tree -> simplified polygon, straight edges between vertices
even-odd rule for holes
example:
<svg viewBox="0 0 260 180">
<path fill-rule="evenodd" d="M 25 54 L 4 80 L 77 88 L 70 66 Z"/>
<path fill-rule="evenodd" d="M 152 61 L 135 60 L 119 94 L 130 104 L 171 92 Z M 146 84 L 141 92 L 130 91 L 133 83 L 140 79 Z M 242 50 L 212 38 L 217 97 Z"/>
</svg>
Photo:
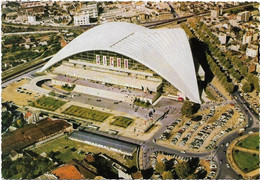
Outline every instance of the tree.
<svg viewBox="0 0 260 180">
<path fill-rule="evenodd" d="M 223 85 L 227 80 L 227 77 L 226 76 L 222 76 L 220 80 Z"/>
<path fill-rule="evenodd" d="M 234 87 L 233 83 L 228 83 L 226 87 L 226 90 L 230 93 L 232 93 L 234 91 Z"/>
<path fill-rule="evenodd" d="M 253 84 L 256 91 L 259 92 L 260 87 L 259 86 L 259 82 L 256 82 Z"/>
<path fill-rule="evenodd" d="M 171 171 L 164 171 L 162 174 L 162 179 L 164 180 L 169 179 L 173 179 L 173 175 L 172 175 Z"/>
<path fill-rule="evenodd" d="M 181 111 L 182 115 L 186 115 L 187 117 L 191 116 L 193 111 L 192 107 L 192 103 L 189 101 L 185 101 L 183 105 L 182 106 Z"/>
<path fill-rule="evenodd" d="M 196 178 L 194 179 L 204 179 L 206 176 L 207 175 L 207 171 L 203 169 L 201 170 L 200 170 L 195 174 Z"/>
<path fill-rule="evenodd" d="M 245 76 L 247 76 L 248 72 L 247 66 L 243 65 L 241 69 L 241 74 Z"/>
<path fill-rule="evenodd" d="M 199 161 L 200 161 L 198 157 L 194 157 L 187 162 L 192 172 L 194 172 L 198 166 L 199 165 Z"/>
<path fill-rule="evenodd" d="M 245 82 L 242 87 L 243 92 L 247 92 L 245 93 L 250 92 L 252 91 L 252 89 L 251 84 L 247 82 Z"/>
<path fill-rule="evenodd" d="M 155 171 L 161 174 L 162 175 L 165 170 L 165 164 L 161 161 L 157 163 L 155 167 Z"/>
<path fill-rule="evenodd" d="M 183 179 L 187 177 L 190 173 L 190 168 L 186 162 L 184 162 L 177 164 L 175 167 L 176 174 L 177 174 L 180 179 Z"/>
<path fill-rule="evenodd" d="M 23 126 L 23 122 L 22 119 L 18 119 L 16 122 L 18 127 L 19 127 L 19 128 Z"/>
</svg>

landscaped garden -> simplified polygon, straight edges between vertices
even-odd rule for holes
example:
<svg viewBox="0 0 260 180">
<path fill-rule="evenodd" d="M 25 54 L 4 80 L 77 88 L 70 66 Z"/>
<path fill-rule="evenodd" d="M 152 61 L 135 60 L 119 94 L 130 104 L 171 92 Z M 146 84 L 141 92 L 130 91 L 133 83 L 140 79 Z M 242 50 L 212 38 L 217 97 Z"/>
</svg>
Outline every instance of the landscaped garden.
<svg viewBox="0 0 260 180">
<path fill-rule="evenodd" d="M 102 122 L 108 118 L 111 114 L 109 113 L 99 111 L 91 109 L 78 106 L 72 105 L 64 111 L 62 112 L 65 114 L 66 114 L 82 118 Z"/>
<path fill-rule="evenodd" d="M 54 111 L 66 103 L 67 102 L 63 101 L 49 97 L 44 96 L 39 99 L 31 103 L 31 107 L 32 106 L 39 108 L 45 109 L 47 110 Z"/>
<path fill-rule="evenodd" d="M 112 118 L 115 119 L 112 123 L 114 125 L 119 126 L 125 128 L 129 126 L 133 121 L 133 119 L 127 117 L 121 116 L 116 116 Z"/>
<path fill-rule="evenodd" d="M 259 161 L 258 154 L 251 153 L 247 152 L 243 152 L 238 150 L 233 150 L 233 156 L 234 160 L 237 165 L 242 171 L 246 172 L 246 173 L 251 171 L 254 170 L 259 167 Z"/>
<path fill-rule="evenodd" d="M 67 84 L 66 84 L 62 86 L 62 89 L 68 91 L 72 91 L 75 87 L 74 83 L 72 86 L 71 86 Z"/>
<path fill-rule="evenodd" d="M 134 105 L 144 107 L 150 107 L 151 105 L 152 104 L 148 101 L 144 101 L 139 99 L 141 98 L 136 98 L 134 101 Z"/>
<path fill-rule="evenodd" d="M 255 150 L 259 150 L 259 135 L 257 134 L 258 135 L 253 135 L 246 138 L 239 142 L 237 145 L 241 147 Z"/>
</svg>

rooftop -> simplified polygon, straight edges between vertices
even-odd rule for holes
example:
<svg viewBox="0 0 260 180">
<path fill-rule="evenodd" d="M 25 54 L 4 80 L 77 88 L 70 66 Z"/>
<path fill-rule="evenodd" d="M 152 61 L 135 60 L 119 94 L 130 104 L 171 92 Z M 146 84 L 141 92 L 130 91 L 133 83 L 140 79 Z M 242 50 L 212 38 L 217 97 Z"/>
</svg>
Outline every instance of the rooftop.
<svg viewBox="0 0 260 180">
<path fill-rule="evenodd" d="M 74 165 L 70 165 L 66 164 L 53 171 L 51 172 L 54 174 L 60 179 L 84 179 L 84 178 Z"/>
<path fill-rule="evenodd" d="M 107 148 L 116 149 L 126 153 L 131 154 L 134 152 L 137 147 L 138 146 L 127 142 L 116 139 L 109 138 L 104 136 L 101 136 L 96 134 L 88 133 L 89 132 L 76 131 L 75 133 L 74 131 L 70 137 L 73 139 L 81 140 L 82 141 L 91 142 L 99 146 L 101 145 Z"/>
<path fill-rule="evenodd" d="M 111 23 L 105 23 L 86 31 L 72 41 L 62 49 L 49 60 L 40 71 L 43 71 L 57 63 L 72 55 L 87 51 L 102 50 L 114 52 L 126 56 L 139 62 L 149 68 L 162 77 L 182 92 L 192 101 L 200 103 L 200 99 L 199 95 L 195 69 L 190 46 L 187 36 L 183 29 L 179 28 L 167 29 L 149 29 L 135 24 L 119 22 L 113 22 Z M 72 73 L 79 73 L 75 71 Z"/>
<path fill-rule="evenodd" d="M 14 149 L 15 150 L 17 150 L 31 145 L 37 142 L 41 139 L 60 131 L 63 130 L 71 125 L 65 121 L 61 120 L 57 120 L 45 119 L 41 121 L 40 121 L 35 124 L 29 124 L 23 127 L 11 132 L 8 132 L 2 136 L 2 151 L 3 153 L 7 153 Z"/>
</svg>

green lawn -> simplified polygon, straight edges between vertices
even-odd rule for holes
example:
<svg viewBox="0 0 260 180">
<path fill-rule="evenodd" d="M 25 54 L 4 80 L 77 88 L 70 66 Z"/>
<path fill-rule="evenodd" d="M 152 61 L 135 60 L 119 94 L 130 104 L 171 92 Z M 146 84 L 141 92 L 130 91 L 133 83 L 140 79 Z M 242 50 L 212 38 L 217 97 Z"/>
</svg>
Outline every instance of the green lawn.
<svg viewBox="0 0 260 180">
<path fill-rule="evenodd" d="M 54 111 L 66 103 L 65 101 L 58 100 L 51 97 L 45 97 L 45 96 L 31 103 L 31 105 L 35 107 L 44 109 L 52 111 Z"/>
<path fill-rule="evenodd" d="M 65 163 L 69 162 L 71 159 L 75 159 L 82 160 L 86 157 L 85 153 L 90 152 L 97 153 L 103 153 L 108 155 L 122 163 L 128 167 L 136 166 L 136 153 L 134 153 L 134 156 L 132 160 L 128 158 L 124 159 L 122 154 L 105 149 L 94 146 L 87 145 L 87 144 L 69 139 L 63 136 L 61 137 L 56 139 L 48 142 L 38 147 L 33 150 L 35 153 L 40 154 L 44 152 L 48 155 L 52 150 L 55 154 L 59 154 L 54 157 Z M 70 149 L 74 148 L 78 150 L 73 151 Z M 83 151 L 84 153 L 80 154 L 79 151 Z"/>
<path fill-rule="evenodd" d="M 102 122 L 108 118 L 111 114 L 110 113 L 100 112 L 102 111 L 93 110 L 88 108 L 84 108 L 79 106 L 72 105 L 64 111 L 62 112 L 65 114 L 66 114 L 78 117 L 92 120 Z"/>
<path fill-rule="evenodd" d="M 129 126 L 133 121 L 133 119 L 127 117 L 121 116 L 115 116 L 114 118 L 115 120 L 111 123 L 114 125 L 119 126 L 125 128 Z"/>
<path fill-rule="evenodd" d="M 243 147 L 246 148 L 255 150 L 259 150 L 259 135 L 254 135 L 250 136 L 243 140 L 238 143 L 237 146 Z"/>
<path fill-rule="evenodd" d="M 59 159 L 63 162 L 65 163 L 69 161 L 74 158 L 80 160 L 84 159 L 85 155 L 83 152 L 83 154 L 77 153 L 81 150 L 79 150 L 80 147 L 80 149 L 85 146 L 85 144 L 75 141 L 63 137 L 56 139 L 45 144 L 39 147 L 34 149 L 34 153 L 35 152 L 38 154 L 40 154 L 44 152 L 47 154 L 48 154 L 52 151 L 54 152 L 58 152 L 55 158 Z M 74 151 L 70 149 L 74 147 L 75 148 Z"/>
<path fill-rule="evenodd" d="M 258 155 L 255 155 L 255 157 L 252 153 L 242 152 L 240 151 L 236 152 L 236 150 L 233 150 L 233 154 L 234 160 L 235 162 L 242 171 L 246 172 L 246 173 L 251 171 L 254 170 L 259 167 L 259 160 Z"/>
</svg>

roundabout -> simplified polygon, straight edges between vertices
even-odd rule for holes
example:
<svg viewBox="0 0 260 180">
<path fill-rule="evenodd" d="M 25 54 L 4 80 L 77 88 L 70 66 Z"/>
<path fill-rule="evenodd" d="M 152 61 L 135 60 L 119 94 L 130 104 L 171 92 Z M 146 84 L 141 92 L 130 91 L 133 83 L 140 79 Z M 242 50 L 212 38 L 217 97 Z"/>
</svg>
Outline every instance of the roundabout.
<svg viewBox="0 0 260 180">
<path fill-rule="evenodd" d="M 233 169 L 245 179 L 254 178 L 258 177 L 260 168 L 259 165 L 259 153 L 260 155 L 259 146 L 259 133 L 255 133 L 247 134 L 236 139 L 232 142 L 231 143 L 227 150 L 227 158 L 229 163 Z"/>
</svg>

